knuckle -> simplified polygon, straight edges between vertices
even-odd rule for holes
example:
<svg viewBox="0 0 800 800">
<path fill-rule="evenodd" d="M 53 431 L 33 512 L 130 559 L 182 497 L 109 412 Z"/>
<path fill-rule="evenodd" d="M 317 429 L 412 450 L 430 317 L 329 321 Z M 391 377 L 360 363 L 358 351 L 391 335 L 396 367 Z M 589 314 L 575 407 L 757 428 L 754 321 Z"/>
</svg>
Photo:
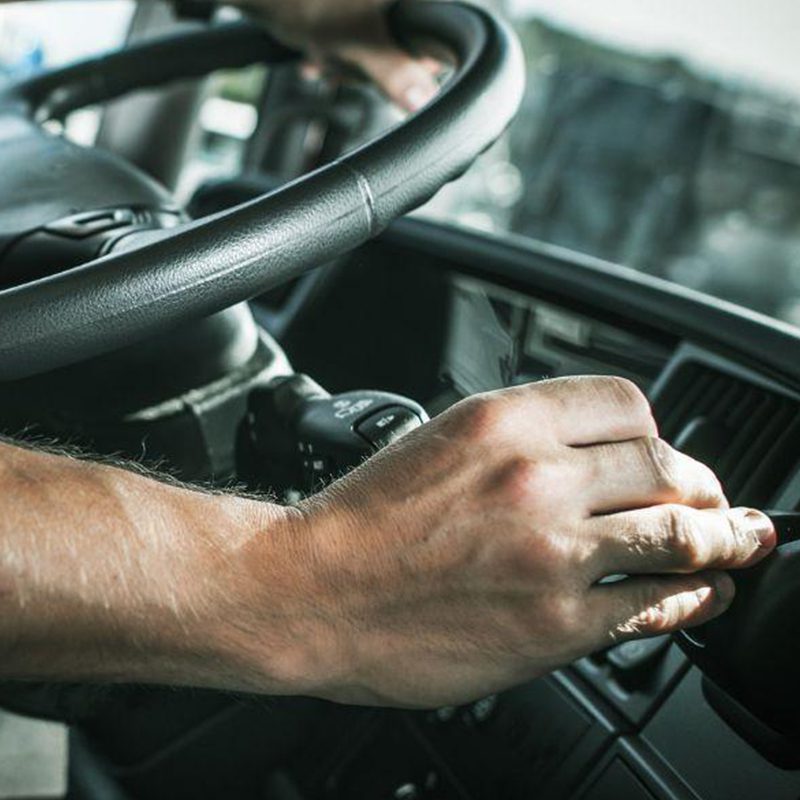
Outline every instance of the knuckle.
<svg viewBox="0 0 800 800">
<path fill-rule="evenodd" d="M 655 437 L 646 437 L 639 440 L 642 458 L 657 491 L 665 498 L 673 498 L 680 495 L 680 482 L 676 451 L 662 439 Z"/>
<path fill-rule="evenodd" d="M 532 383 L 528 384 L 531 394 L 542 397 L 549 397 L 562 395 L 571 393 L 574 387 L 581 381 L 587 379 L 581 376 L 566 376 L 555 378 L 545 378 Z"/>
<path fill-rule="evenodd" d="M 727 546 L 722 560 L 729 561 L 750 556 L 760 545 L 757 534 L 745 525 L 740 515 L 724 514 L 728 525 Z"/>
<path fill-rule="evenodd" d="M 668 615 L 664 603 L 660 602 L 638 613 L 613 629 L 611 633 L 611 639 L 614 644 L 624 640 L 654 636 L 667 632 L 671 628 L 667 620 Z"/>
<path fill-rule="evenodd" d="M 682 600 L 680 596 L 667 599 L 661 598 L 650 603 L 641 613 L 641 624 L 640 629 L 642 633 L 653 634 L 666 633 L 674 628 L 682 618 L 681 607 Z"/>
<path fill-rule="evenodd" d="M 640 388 L 632 381 L 623 377 L 611 376 L 604 379 L 609 382 L 609 384 L 612 390 L 618 394 L 622 402 L 634 408 L 647 409 L 649 413 L 650 406 L 646 397 Z"/>
<path fill-rule="evenodd" d="M 407 69 L 397 68 L 380 70 L 373 66 L 373 71 L 379 79 L 384 88 L 394 93 L 400 94 L 413 86 L 414 82 L 414 75 L 409 73 Z"/>
<path fill-rule="evenodd" d="M 582 376 L 569 376 L 550 379 L 545 379 L 529 385 L 529 390 L 526 398 L 526 402 L 533 405 L 534 413 L 537 409 L 544 420 L 553 415 L 558 416 L 568 411 L 581 385 L 592 379 Z"/>
<path fill-rule="evenodd" d="M 642 586 L 635 608 L 641 609 L 622 623 L 611 629 L 610 636 L 612 641 L 651 636 L 669 633 L 686 624 L 701 611 L 708 595 L 702 591 L 704 585 L 696 580 L 686 580 L 681 584 L 670 586 L 661 581 L 655 581 Z"/>
<path fill-rule="evenodd" d="M 522 574 L 523 580 L 552 583 L 556 585 L 563 584 L 565 577 L 575 566 L 575 550 L 569 538 L 563 535 L 547 531 L 543 533 L 534 534 L 520 551 L 514 554 L 516 569 Z"/>
<path fill-rule="evenodd" d="M 640 614 L 640 630 L 644 633 L 657 633 L 664 632 L 672 627 L 675 620 L 675 616 L 669 603 L 665 600 L 659 599 L 646 607 Z"/>
<path fill-rule="evenodd" d="M 640 635 L 655 635 L 666 632 L 676 625 L 675 603 L 669 598 L 663 597 L 659 592 L 659 585 L 655 584 L 644 588 L 639 606 L 641 610 L 624 625 L 624 632 Z"/>
<path fill-rule="evenodd" d="M 644 393 L 633 381 L 625 378 L 613 376 L 595 379 L 603 382 L 607 390 L 615 399 L 618 405 L 623 408 L 638 421 L 649 423 L 655 427 L 651 405 Z"/>
<path fill-rule="evenodd" d="M 707 549 L 704 545 L 704 538 L 699 530 L 693 514 L 689 508 L 678 506 L 665 508 L 664 533 L 664 547 L 674 559 L 676 563 L 690 571 L 695 571 L 703 567 L 707 560 Z"/>
<path fill-rule="evenodd" d="M 504 405 L 498 397 L 488 393 L 474 395 L 458 403 L 452 411 L 460 434 L 470 441 L 484 441 L 492 439 L 497 433 L 505 415 Z"/>
<path fill-rule="evenodd" d="M 700 462 L 695 462 L 698 468 L 705 497 L 708 505 L 715 506 L 726 504 L 725 493 L 721 483 L 718 477 L 711 468 Z"/>
<path fill-rule="evenodd" d="M 687 581 L 682 587 L 676 586 L 668 592 L 666 587 L 659 581 L 643 589 L 639 605 L 640 611 L 616 629 L 613 634 L 619 637 L 651 636 L 672 632 L 694 618 L 707 600 L 708 594 L 702 591 L 703 585 L 695 581 Z"/>
<path fill-rule="evenodd" d="M 506 461 L 501 467 L 498 479 L 498 484 L 504 499 L 516 505 L 525 505 L 529 500 L 541 498 L 550 496 L 558 485 L 560 479 L 558 467 L 552 461 L 538 460 L 523 456 L 514 456 Z"/>
</svg>

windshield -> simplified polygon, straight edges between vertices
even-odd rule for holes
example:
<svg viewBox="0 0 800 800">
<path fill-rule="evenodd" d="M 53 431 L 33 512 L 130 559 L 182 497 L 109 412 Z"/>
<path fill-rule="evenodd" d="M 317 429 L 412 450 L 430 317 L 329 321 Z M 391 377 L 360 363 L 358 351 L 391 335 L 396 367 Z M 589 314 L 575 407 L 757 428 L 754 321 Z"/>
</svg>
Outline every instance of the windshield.
<svg viewBox="0 0 800 800">
<path fill-rule="evenodd" d="M 489 231 L 516 233 L 612 261 L 697 289 L 800 325 L 800 46 L 800 5 L 794 0 L 669 0 L 617 0 L 613 3 L 588 3 L 583 0 L 507 0 L 498 10 L 511 19 L 524 44 L 528 67 L 528 89 L 522 110 L 505 140 L 459 183 L 442 192 L 423 213 Z"/>
</svg>

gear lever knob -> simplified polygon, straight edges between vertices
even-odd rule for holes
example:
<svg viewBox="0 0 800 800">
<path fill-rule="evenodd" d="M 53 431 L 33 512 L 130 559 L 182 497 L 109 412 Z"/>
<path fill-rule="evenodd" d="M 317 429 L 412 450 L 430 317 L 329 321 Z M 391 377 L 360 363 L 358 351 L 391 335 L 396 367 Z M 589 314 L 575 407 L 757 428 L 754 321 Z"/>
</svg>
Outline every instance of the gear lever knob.
<svg viewBox="0 0 800 800">
<path fill-rule="evenodd" d="M 800 765 L 800 681 L 798 677 L 798 658 L 800 638 L 800 513 L 767 512 L 775 525 L 778 536 L 778 548 L 754 568 L 731 573 L 737 585 L 737 594 L 729 610 L 718 618 L 700 627 L 678 633 L 677 640 L 683 650 L 713 684 L 706 686 L 706 697 L 719 713 L 745 738 L 767 757 L 782 765 Z"/>
</svg>

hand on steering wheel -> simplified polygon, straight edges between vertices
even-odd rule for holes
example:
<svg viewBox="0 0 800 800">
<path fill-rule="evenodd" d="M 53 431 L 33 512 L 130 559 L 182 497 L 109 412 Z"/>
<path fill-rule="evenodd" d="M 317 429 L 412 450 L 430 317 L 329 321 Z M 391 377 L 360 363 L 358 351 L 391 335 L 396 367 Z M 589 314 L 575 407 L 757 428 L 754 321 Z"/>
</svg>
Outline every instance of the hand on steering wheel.
<svg viewBox="0 0 800 800">
<path fill-rule="evenodd" d="M 300 0 L 291 4 L 277 0 L 245 0 L 242 6 L 264 20 L 272 32 L 285 42 L 304 51 L 312 63 L 324 70 L 336 70 L 342 66 L 356 67 L 375 83 L 393 103 L 410 112 L 417 111 L 435 96 L 439 86 L 433 76 L 440 70 L 437 62 L 429 58 L 417 59 L 398 46 L 388 28 L 384 11 L 386 3 L 379 0 Z"/>
<path fill-rule="evenodd" d="M 387 11 L 388 24 L 398 40 L 430 40 L 453 58 L 454 72 L 435 98 L 421 110 L 362 147 L 271 194 L 212 217 L 140 236 L 128 235 L 121 251 L 112 247 L 74 269 L 49 269 L 46 278 L 0 291 L 0 381 L 25 377 L 113 350 L 232 306 L 345 253 L 381 232 L 393 219 L 424 203 L 447 182 L 459 176 L 505 129 L 521 103 L 525 70 L 520 44 L 505 24 L 483 10 L 458 3 L 400 2 Z M 178 79 L 205 75 L 217 69 L 298 57 L 254 25 L 215 26 L 139 44 L 101 58 L 49 72 L 0 90 L 0 257 L 66 216 L 107 209 L 174 206 L 165 190 L 110 153 L 78 147 L 45 132 L 38 123 L 132 91 Z M 366 70 L 379 49 L 357 51 Z M 313 39 L 320 21 L 306 26 L 306 35 Z M 340 55 L 353 54 L 344 43 L 334 48 Z M 364 8 L 364 0 L 351 0 L 352 9 Z M 386 41 L 379 26 L 376 42 Z"/>
</svg>

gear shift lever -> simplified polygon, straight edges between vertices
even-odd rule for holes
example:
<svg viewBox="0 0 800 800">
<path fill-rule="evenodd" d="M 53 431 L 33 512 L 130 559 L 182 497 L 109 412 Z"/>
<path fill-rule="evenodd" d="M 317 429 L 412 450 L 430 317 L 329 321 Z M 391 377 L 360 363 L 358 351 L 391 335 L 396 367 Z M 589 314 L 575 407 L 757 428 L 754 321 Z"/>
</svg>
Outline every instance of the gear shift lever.
<svg viewBox="0 0 800 800">
<path fill-rule="evenodd" d="M 713 685 L 705 683 L 706 697 L 723 718 L 766 757 L 783 766 L 800 766 L 800 645 L 800 513 L 767 512 L 775 525 L 778 536 L 778 546 L 775 552 L 751 569 L 731 573 L 737 585 L 737 594 L 729 610 L 720 617 L 698 628 L 682 632 L 677 637 L 679 645 Z"/>
</svg>

